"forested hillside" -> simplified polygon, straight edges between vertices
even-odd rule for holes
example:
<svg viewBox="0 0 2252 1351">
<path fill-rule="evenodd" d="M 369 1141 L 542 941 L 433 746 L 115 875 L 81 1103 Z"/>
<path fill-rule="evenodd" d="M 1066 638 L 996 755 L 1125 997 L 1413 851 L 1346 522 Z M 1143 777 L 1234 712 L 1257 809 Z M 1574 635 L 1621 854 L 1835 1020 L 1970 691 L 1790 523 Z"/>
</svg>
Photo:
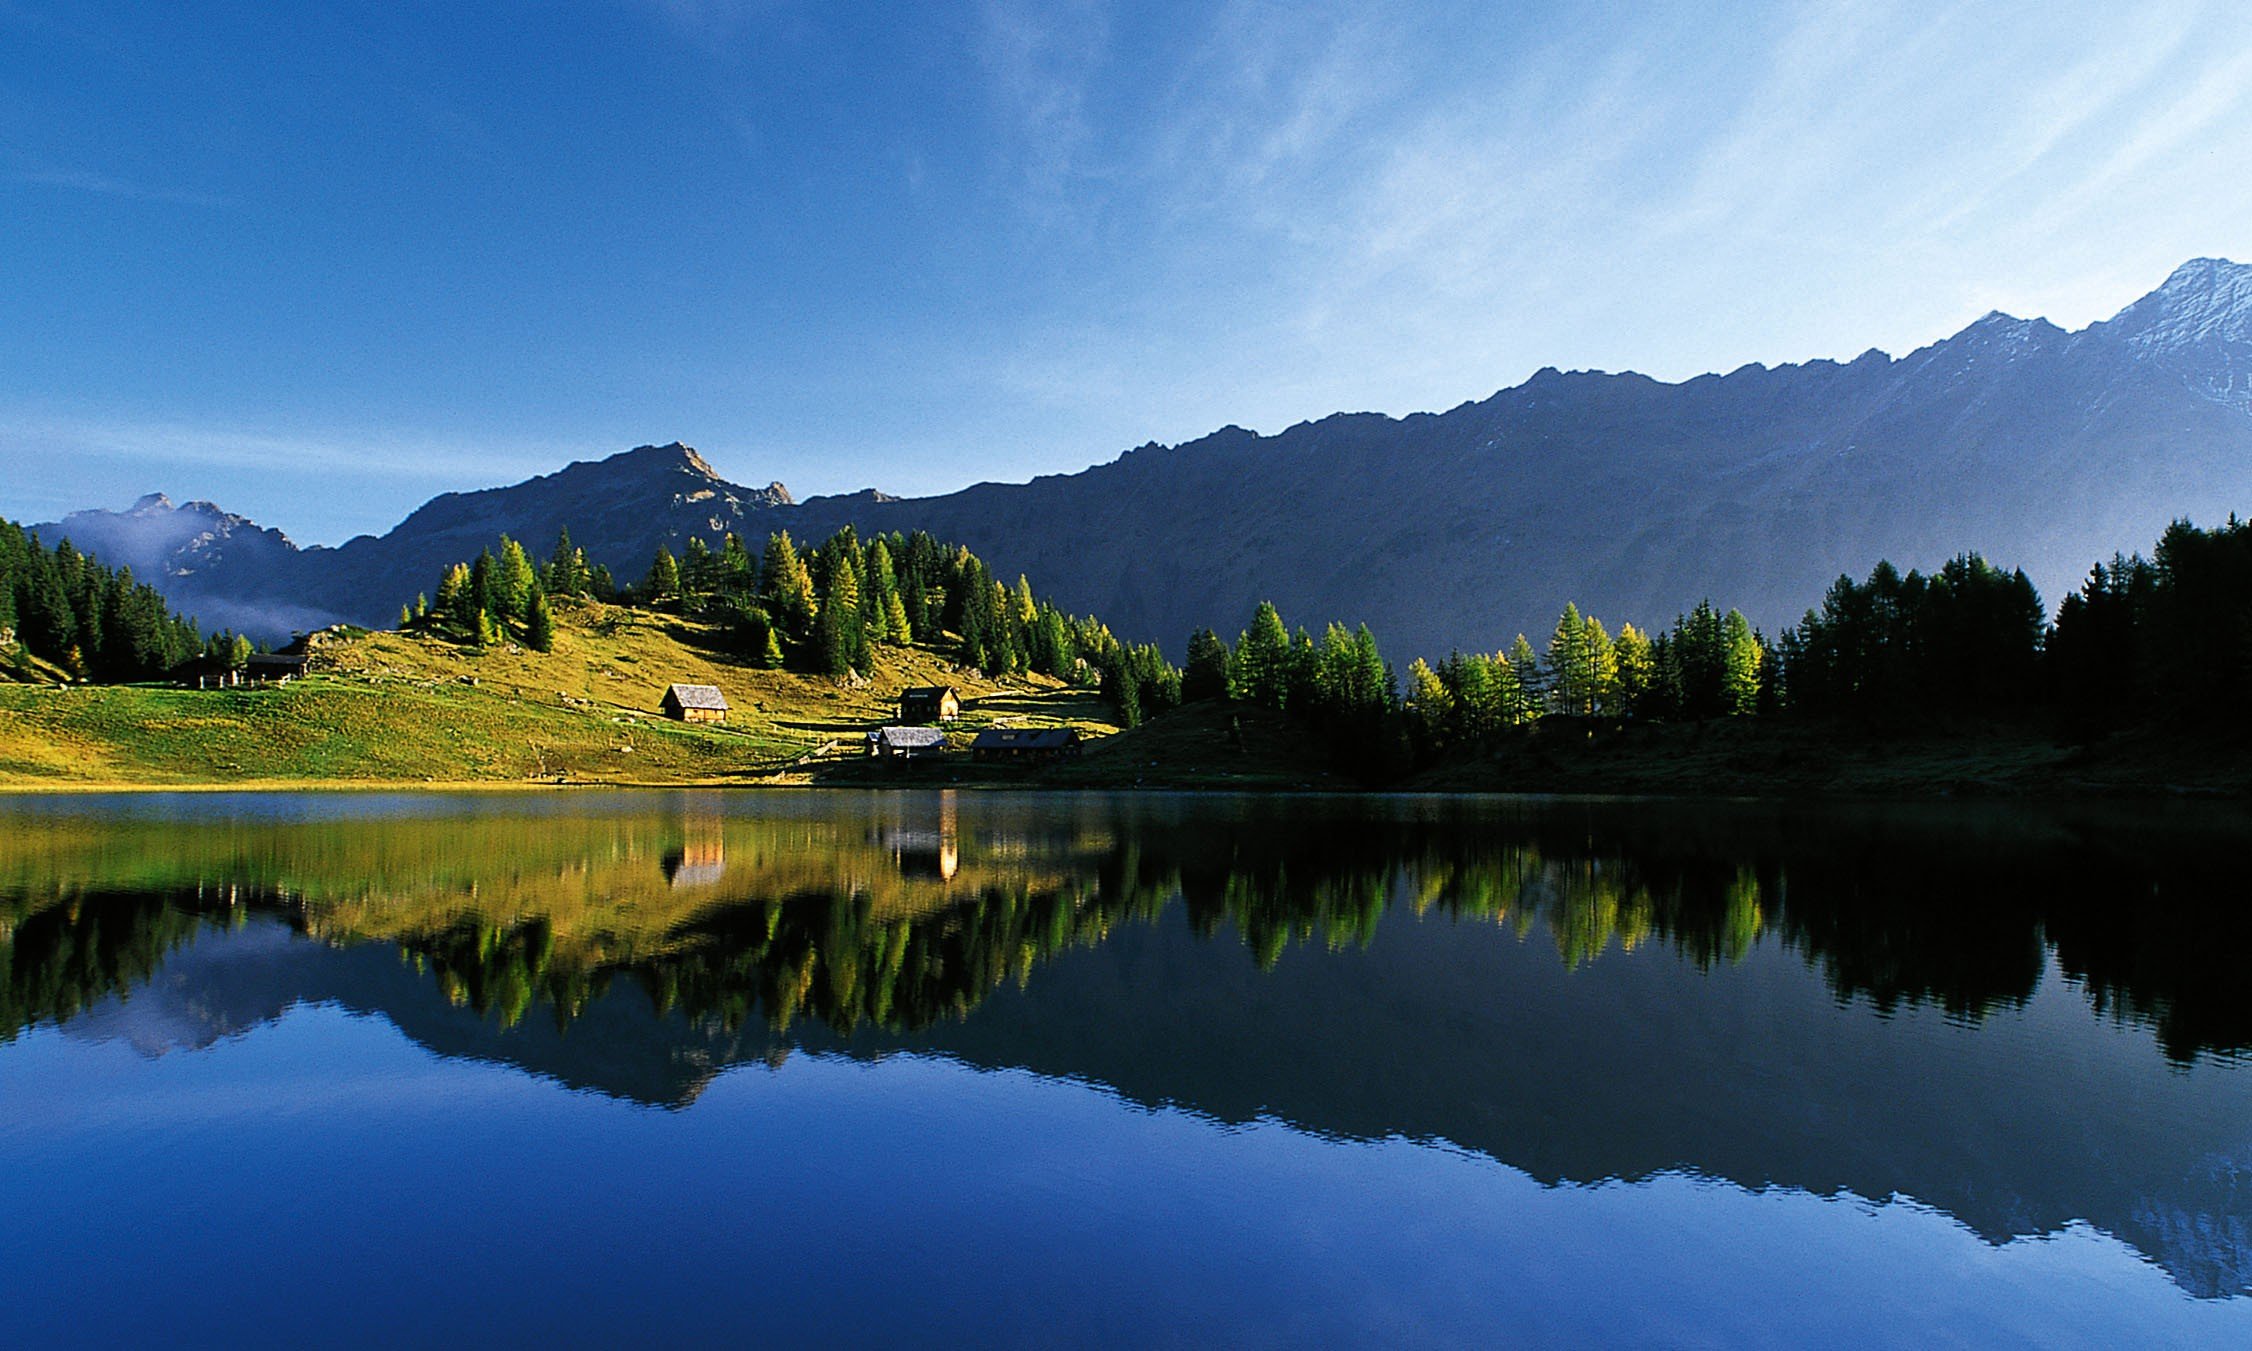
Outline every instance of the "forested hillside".
<svg viewBox="0 0 2252 1351">
<path fill-rule="evenodd" d="M 50 549 L 15 523 L 0 519 L 0 672 L 12 667 L 20 674 L 46 673 L 62 677 L 120 681 L 154 676 L 204 651 L 204 640 L 194 621 L 172 614 L 160 592 L 136 580 L 130 568 L 111 569 L 62 540 Z"/>
</svg>

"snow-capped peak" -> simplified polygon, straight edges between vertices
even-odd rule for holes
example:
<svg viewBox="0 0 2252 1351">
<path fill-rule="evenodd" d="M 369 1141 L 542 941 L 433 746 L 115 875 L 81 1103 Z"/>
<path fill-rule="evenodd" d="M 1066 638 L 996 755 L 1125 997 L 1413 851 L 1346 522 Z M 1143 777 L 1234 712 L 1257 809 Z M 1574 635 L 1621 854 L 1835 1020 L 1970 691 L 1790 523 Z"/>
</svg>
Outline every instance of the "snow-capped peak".
<svg viewBox="0 0 2252 1351">
<path fill-rule="evenodd" d="M 2252 266 L 2221 259 L 2195 259 L 2176 269 L 2160 287 L 2124 309 L 2108 325 L 2117 336 L 2138 347 L 2171 349 L 2210 343 L 2252 343 Z"/>
</svg>

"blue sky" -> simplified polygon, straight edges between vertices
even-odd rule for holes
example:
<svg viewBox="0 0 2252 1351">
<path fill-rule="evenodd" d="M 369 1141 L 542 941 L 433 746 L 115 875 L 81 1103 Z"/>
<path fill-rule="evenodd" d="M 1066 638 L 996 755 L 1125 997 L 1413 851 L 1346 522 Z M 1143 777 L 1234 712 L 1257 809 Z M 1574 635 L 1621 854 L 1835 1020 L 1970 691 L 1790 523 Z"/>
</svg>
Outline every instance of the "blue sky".
<svg viewBox="0 0 2252 1351">
<path fill-rule="evenodd" d="M 1554 366 L 1641 370 L 1672 380 L 1736 365 L 1915 348 L 1997 307 L 2077 326 L 2118 309 L 2193 255 L 2252 257 L 2252 30 L 2235 4 L 1114 4 L 1080 1 L 836 5 L 772 0 L 588 0 L 567 4 L 146 5 L 0 0 L 0 514 L 30 520 L 157 491 L 213 499 L 313 543 L 385 528 L 434 491 L 496 484 L 646 442 L 686 439 L 737 481 L 782 480 L 801 496 L 871 486 L 912 494 L 1086 467 L 1145 440 L 1183 441 L 1230 422 L 1268 431 L 1339 409 L 1440 410 Z"/>
</svg>

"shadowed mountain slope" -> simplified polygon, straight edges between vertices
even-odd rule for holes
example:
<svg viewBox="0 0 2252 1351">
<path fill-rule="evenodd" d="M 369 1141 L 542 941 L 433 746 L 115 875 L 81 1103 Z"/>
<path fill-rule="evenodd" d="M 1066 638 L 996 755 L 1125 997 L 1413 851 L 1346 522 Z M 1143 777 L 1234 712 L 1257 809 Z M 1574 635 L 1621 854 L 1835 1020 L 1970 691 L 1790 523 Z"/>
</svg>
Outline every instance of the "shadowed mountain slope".
<svg viewBox="0 0 2252 1351">
<path fill-rule="evenodd" d="M 160 581 L 183 606 L 290 607 L 380 624 L 449 563 L 506 530 L 543 552 L 561 526 L 623 578 L 638 577 L 659 543 L 779 529 L 816 540 L 849 521 L 863 531 L 924 529 L 977 550 L 1004 577 L 1024 572 L 1066 608 L 1103 615 L 1124 637 L 1158 639 L 1175 651 L 1200 624 L 1233 634 L 1259 598 L 1273 598 L 1293 623 L 1368 619 L 1396 658 L 1502 645 L 1519 630 L 1541 637 L 1567 599 L 1615 623 L 1659 624 L 1708 595 L 1772 631 L 1794 620 L 1840 572 L 1862 575 L 1879 556 L 1926 569 L 1967 548 L 2028 571 L 2052 605 L 2100 557 L 2145 546 L 2176 515 L 2214 522 L 2252 503 L 2252 266 L 2198 259 L 2112 319 L 2076 332 L 1995 313 L 1916 353 L 1737 370 L 1670 385 L 1640 375 L 1544 370 L 1522 384 L 1439 415 L 1338 414 L 1266 437 L 1232 427 L 1179 446 L 1148 445 L 1083 472 L 909 500 L 868 492 L 794 503 L 778 483 L 760 491 L 729 484 L 687 446 L 647 447 L 509 487 L 438 497 L 384 536 L 237 563 L 234 554 L 166 570 Z M 122 517 L 84 512 L 60 527 L 81 539 L 94 524 L 151 515 L 138 508 Z"/>
</svg>

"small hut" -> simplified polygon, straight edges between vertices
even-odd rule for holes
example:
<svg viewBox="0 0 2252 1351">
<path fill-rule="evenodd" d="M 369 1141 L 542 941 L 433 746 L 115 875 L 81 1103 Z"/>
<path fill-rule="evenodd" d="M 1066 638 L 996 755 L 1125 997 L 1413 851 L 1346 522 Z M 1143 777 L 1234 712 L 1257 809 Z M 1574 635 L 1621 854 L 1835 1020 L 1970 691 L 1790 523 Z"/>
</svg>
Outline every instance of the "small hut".
<svg viewBox="0 0 2252 1351">
<path fill-rule="evenodd" d="M 668 717 L 684 722 L 723 723 L 730 706 L 717 686 L 675 683 L 669 686 L 662 702 L 662 709 Z"/>
<path fill-rule="evenodd" d="M 1075 727 L 1030 729 L 992 729 L 978 733 L 971 745 L 976 760 L 991 762 L 1040 763 L 1077 758 L 1081 751 L 1081 736 Z"/>
<path fill-rule="evenodd" d="M 950 686 L 908 687 L 900 697 L 899 721 L 904 724 L 923 725 L 955 721 L 960 716 L 961 701 L 956 691 Z"/>
<path fill-rule="evenodd" d="M 869 733 L 868 753 L 871 757 L 890 759 L 907 759 L 928 758 L 945 754 L 945 733 L 936 727 L 886 726 Z"/>
<path fill-rule="evenodd" d="M 247 682 L 281 684 L 301 677 L 307 672 L 308 658 L 303 652 L 290 653 L 261 653 L 251 655 L 242 669 L 242 679 Z"/>
</svg>

